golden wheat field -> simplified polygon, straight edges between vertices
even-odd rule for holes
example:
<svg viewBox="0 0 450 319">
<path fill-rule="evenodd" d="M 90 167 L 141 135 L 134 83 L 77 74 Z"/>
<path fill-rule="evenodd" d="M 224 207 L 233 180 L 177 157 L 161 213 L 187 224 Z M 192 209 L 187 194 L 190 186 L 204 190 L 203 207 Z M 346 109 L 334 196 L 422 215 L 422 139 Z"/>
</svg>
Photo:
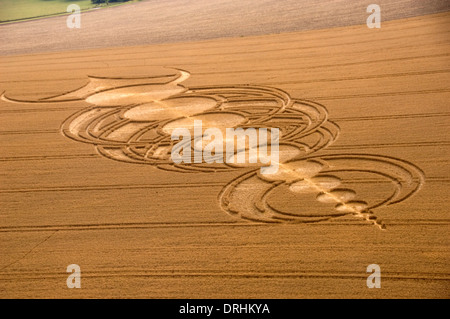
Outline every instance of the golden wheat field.
<svg viewBox="0 0 450 319">
<path fill-rule="evenodd" d="M 19 53 L 9 42 L 0 58 L 0 167 L 0 298 L 450 298 L 449 243 L 450 137 L 450 12 L 442 12 L 383 21 L 381 29 L 368 29 L 364 21 L 356 25 L 322 27 L 311 30 L 187 40 L 170 43 L 113 46 L 37 53 L 31 45 Z M 263 176 L 257 166 L 200 163 L 174 164 L 168 158 L 172 145 L 168 134 L 177 126 L 189 127 L 193 118 L 202 119 L 205 127 L 280 127 L 280 167 L 276 176 Z M 68 289 L 66 268 L 73 263 L 81 267 L 81 289 Z M 369 289 L 366 284 L 368 265 L 380 265 L 381 289 Z"/>
</svg>

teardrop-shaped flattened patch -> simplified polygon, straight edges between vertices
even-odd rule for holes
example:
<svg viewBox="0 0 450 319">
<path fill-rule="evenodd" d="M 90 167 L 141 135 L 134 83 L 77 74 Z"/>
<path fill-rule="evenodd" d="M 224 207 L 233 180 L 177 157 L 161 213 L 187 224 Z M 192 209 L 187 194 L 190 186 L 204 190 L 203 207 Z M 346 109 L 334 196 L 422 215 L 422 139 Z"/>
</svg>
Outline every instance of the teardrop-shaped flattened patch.
<svg viewBox="0 0 450 319">
<path fill-rule="evenodd" d="M 187 117 L 206 111 L 215 107 L 217 103 L 214 99 L 201 97 L 180 97 L 159 101 L 150 102 L 136 106 L 124 112 L 124 117 L 134 121 L 150 121 L 168 119 L 172 118 Z"/>
<path fill-rule="evenodd" d="M 336 210 L 340 212 L 355 213 L 359 213 L 367 209 L 368 205 L 366 202 L 362 201 L 349 201 L 351 202 L 337 204 L 335 208 L 336 208 Z"/>
<path fill-rule="evenodd" d="M 298 161 L 292 162 L 285 164 L 281 164 L 277 172 L 273 174 L 266 174 L 260 176 L 267 181 L 284 181 L 288 183 L 291 183 L 297 180 L 315 177 L 323 168 L 323 164 L 316 161 L 305 160 L 303 161 Z"/>
<path fill-rule="evenodd" d="M 167 134 L 171 135 L 173 131 L 177 129 L 182 128 L 186 129 L 190 131 L 192 136 L 194 135 L 194 128 L 197 123 L 201 124 L 201 128 L 199 125 L 199 129 L 203 130 L 211 127 L 219 129 L 222 132 L 226 132 L 226 128 L 232 128 L 236 126 L 246 122 L 247 120 L 244 116 L 236 113 L 226 112 L 219 112 L 215 113 L 209 113 L 196 115 L 189 117 L 185 117 L 173 120 L 164 125 L 161 129 Z M 199 132 L 203 134 L 203 131 Z"/>
<path fill-rule="evenodd" d="M 341 180 L 334 176 L 316 176 L 318 177 L 306 178 L 300 181 L 294 183 L 290 185 L 289 189 L 293 192 L 298 193 L 323 192 L 328 192 L 333 189 L 337 187 L 341 184 Z"/>
</svg>

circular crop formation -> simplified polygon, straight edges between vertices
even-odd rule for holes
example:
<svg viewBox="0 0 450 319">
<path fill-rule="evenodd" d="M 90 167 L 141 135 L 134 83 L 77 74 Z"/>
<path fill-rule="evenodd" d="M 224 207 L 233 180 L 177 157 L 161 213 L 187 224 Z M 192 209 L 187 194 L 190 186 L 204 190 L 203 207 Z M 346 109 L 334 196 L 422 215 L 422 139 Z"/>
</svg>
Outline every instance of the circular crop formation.
<svg viewBox="0 0 450 319">
<path fill-rule="evenodd" d="M 424 174 L 418 167 L 406 161 L 388 156 L 364 154 L 333 154 L 319 155 L 313 154 L 335 142 L 341 129 L 328 118 L 328 113 L 325 107 L 315 102 L 291 98 L 288 93 L 276 88 L 261 86 L 210 86 L 187 88 L 180 84 L 191 75 L 179 69 L 176 77 L 167 76 L 131 79 L 91 77 L 88 84 L 76 90 L 57 96 L 34 101 L 22 101 L 2 96 L 3 100 L 13 103 L 62 103 L 68 101 L 84 101 L 90 105 L 66 119 L 61 126 L 61 131 L 65 136 L 80 142 L 92 144 L 102 156 L 115 160 L 130 163 L 152 165 L 160 169 L 185 173 L 242 170 L 242 174 L 228 183 L 219 194 L 219 206 L 231 216 L 255 222 L 273 223 L 300 222 L 317 222 L 353 214 L 384 229 L 383 223 L 372 213 L 375 208 L 394 204 L 407 199 L 419 190 L 424 182 Z M 267 162 L 263 163 L 261 152 L 251 152 L 264 148 L 271 149 L 271 131 L 265 140 L 247 141 L 244 147 L 236 148 L 230 158 L 224 158 L 226 152 L 220 152 L 213 157 L 222 161 L 195 160 L 195 154 L 206 147 L 204 137 L 211 138 L 205 131 L 214 128 L 225 136 L 226 129 L 275 128 L 279 130 L 276 150 L 278 170 L 271 174 L 263 174 L 262 170 L 268 166 Z M 171 155 L 177 143 L 189 145 L 191 161 L 175 163 Z M 173 141 L 171 136 L 177 128 L 190 132 L 191 140 Z M 360 180 L 376 183 L 377 193 L 366 192 Z M 234 159 L 241 155 L 254 160 L 239 163 Z M 198 121 L 202 122 L 200 138 L 194 134 Z M 222 141 L 224 150 L 231 140 L 226 136 Z"/>
</svg>

